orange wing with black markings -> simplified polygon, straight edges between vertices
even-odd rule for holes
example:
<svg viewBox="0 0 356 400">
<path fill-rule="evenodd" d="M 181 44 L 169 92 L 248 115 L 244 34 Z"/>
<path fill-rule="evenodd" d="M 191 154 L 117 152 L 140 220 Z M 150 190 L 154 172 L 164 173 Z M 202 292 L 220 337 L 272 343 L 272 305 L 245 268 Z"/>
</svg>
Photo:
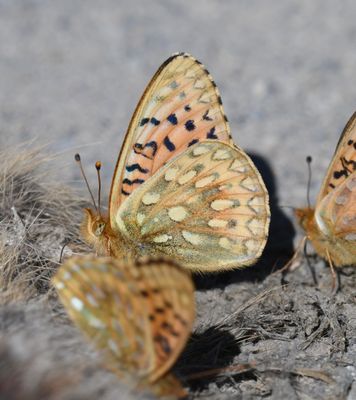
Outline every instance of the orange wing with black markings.
<svg viewBox="0 0 356 400">
<path fill-rule="evenodd" d="M 328 194 L 343 183 L 350 175 L 356 171 L 356 111 L 351 117 L 345 127 L 341 135 L 333 157 L 324 180 L 318 197 L 317 204 L 323 200 L 327 194 Z"/>
<path fill-rule="evenodd" d="M 53 280 L 60 298 L 72 320 L 105 356 L 105 365 L 126 381 L 136 387 L 152 388 L 155 393 L 170 392 L 183 392 L 182 387 L 169 371 L 182 351 L 191 332 L 195 314 L 194 288 L 189 274 L 172 261 L 160 258 L 147 258 L 128 263 L 105 257 L 84 256 L 86 257 L 73 257 L 64 263 L 59 270 Z"/>
<path fill-rule="evenodd" d="M 223 110 L 221 98 L 217 88 L 211 76 L 201 63 L 188 54 L 181 53 L 172 56 L 162 64 L 147 87 L 132 117 L 116 167 L 112 182 L 109 205 L 111 218 L 115 216 L 120 205 L 135 189 L 143 183 L 168 161 L 182 152 L 193 144 L 205 139 L 217 139 L 224 142 L 232 142 L 228 122 Z"/>
</svg>

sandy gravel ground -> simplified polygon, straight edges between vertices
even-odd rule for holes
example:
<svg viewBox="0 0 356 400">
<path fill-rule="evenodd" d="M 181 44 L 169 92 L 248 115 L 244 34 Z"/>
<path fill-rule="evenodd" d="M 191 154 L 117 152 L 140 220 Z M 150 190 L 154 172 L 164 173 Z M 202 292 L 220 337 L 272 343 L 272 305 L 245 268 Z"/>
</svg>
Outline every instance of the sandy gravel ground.
<svg viewBox="0 0 356 400">
<path fill-rule="evenodd" d="M 305 206 L 307 177 L 305 156 L 313 155 L 312 200 L 316 196 L 343 126 L 356 108 L 356 24 L 356 5 L 355 1 L 295 0 L 282 2 L 249 0 L 143 1 L 0 0 L 0 150 L 5 150 L 3 165 L 12 164 L 7 156 L 16 145 L 31 141 L 25 148 L 48 144 L 46 152 L 58 156 L 45 162 L 44 168 L 54 170 L 47 177 L 87 195 L 72 156 L 80 150 L 89 177 L 94 183 L 95 173 L 93 163 L 99 158 L 103 163 L 104 192 L 108 192 L 112 172 L 121 143 L 132 113 L 145 86 L 159 65 L 174 51 L 187 51 L 205 64 L 218 84 L 235 141 L 253 157 L 269 188 L 272 208 L 271 236 L 265 253 L 257 265 L 244 271 L 196 279 L 198 316 L 193 337 L 177 367 L 183 380 L 191 371 L 254 361 L 256 369 L 239 374 L 208 378 L 188 386 L 192 398 L 227 399 L 356 399 L 356 360 L 355 270 L 348 267 L 341 276 L 342 292 L 330 297 L 330 272 L 318 258 L 311 258 L 319 283 L 314 285 L 306 264 L 284 278 L 270 273 L 289 256 L 300 237 L 289 206 Z M 123 398 L 137 398 L 99 366 L 92 350 L 68 322 L 55 300 L 47 295 L 49 277 L 56 265 L 43 260 L 56 259 L 65 237 L 74 237 L 81 205 L 77 195 L 53 196 L 57 189 L 36 179 L 36 172 L 29 167 L 29 181 L 40 185 L 43 196 L 36 209 L 44 210 L 54 216 L 36 225 L 28 243 L 35 249 L 36 259 L 26 246 L 14 248 L 20 256 L 11 259 L 11 267 L 41 265 L 49 269 L 45 275 L 40 269 L 40 283 L 16 287 L 16 296 L 9 295 L 9 288 L 4 283 L 0 318 L 0 399 L 116 399 L 119 390 Z M 3 189 L 9 178 L 4 172 L 0 202 L 1 246 L 19 244 L 18 222 L 10 209 L 15 198 L 18 212 L 30 225 L 34 214 L 28 202 L 38 201 L 37 192 L 25 200 Z M 82 371 L 75 384 L 67 377 L 71 369 Z M 28 155 L 17 165 L 31 164 L 34 156 Z M 24 185 L 20 178 L 14 187 Z M 70 213 L 63 217 L 63 206 Z M 43 198 L 51 199 L 52 207 Z"/>
</svg>

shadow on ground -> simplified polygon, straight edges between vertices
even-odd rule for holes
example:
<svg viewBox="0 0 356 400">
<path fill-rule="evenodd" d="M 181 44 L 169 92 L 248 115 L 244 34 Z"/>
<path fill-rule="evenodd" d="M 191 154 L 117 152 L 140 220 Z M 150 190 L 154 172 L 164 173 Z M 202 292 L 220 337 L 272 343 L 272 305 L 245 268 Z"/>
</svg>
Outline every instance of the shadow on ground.
<svg viewBox="0 0 356 400">
<path fill-rule="evenodd" d="M 192 391 L 201 391 L 208 387 L 210 382 L 215 381 L 216 376 L 221 372 L 220 370 L 230 366 L 233 360 L 240 352 L 240 348 L 236 341 L 236 337 L 226 330 L 217 326 L 213 326 L 201 333 L 193 333 L 183 354 L 180 358 L 177 364 L 176 371 L 186 382 Z M 197 376 L 202 374 L 201 379 Z"/>
</svg>

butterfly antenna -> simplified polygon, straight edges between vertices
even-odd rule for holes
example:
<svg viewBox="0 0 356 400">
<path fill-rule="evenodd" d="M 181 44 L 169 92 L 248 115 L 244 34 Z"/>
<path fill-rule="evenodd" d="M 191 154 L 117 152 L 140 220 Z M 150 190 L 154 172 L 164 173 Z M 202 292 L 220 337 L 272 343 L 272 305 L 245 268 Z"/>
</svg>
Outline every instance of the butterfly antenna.
<svg viewBox="0 0 356 400">
<path fill-rule="evenodd" d="M 310 195 L 311 180 L 312 176 L 312 171 L 311 169 L 312 157 L 307 155 L 306 160 L 308 167 L 308 175 L 307 192 L 307 203 L 309 208 L 311 208 Z"/>
<path fill-rule="evenodd" d="M 94 206 L 97 212 L 99 212 L 93 195 L 89 185 L 85 174 L 82 165 L 80 156 L 77 152 L 77 154 L 75 154 L 75 160 L 78 164 L 80 168 L 81 172 L 86 184 L 92 200 Z"/>
<path fill-rule="evenodd" d="M 100 170 L 102 165 L 100 161 L 98 161 L 95 163 L 95 167 L 97 171 L 98 185 L 98 210 L 100 217 L 101 215 L 101 181 Z"/>
</svg>

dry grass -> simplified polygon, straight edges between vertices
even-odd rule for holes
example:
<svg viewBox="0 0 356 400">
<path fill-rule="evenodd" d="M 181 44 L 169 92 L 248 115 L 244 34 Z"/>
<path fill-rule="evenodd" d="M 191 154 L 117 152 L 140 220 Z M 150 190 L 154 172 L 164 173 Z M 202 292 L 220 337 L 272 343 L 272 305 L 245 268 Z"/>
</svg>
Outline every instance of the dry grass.
<svg viewBox="0 0 356 400">
<path fill-rule="evenodd" d="M 0 155 L 2 162 L 0 181 L 0 303 L 23 300 L 27 300 L 36 295 L 46 293 L 49 288 L 49 281 L 58 264 L 62 246 L 68 242 L 80 244 L 78 229 L 81 217 L 81 206 L 83 202 L 72 190 L 65 186 L 57 183 L 56 172 L 50 168 L 53 163 L 53 157 L 46 155 L 43 148 L 28 150 L 27 145 L 3 151 Z"/>
</svg>

